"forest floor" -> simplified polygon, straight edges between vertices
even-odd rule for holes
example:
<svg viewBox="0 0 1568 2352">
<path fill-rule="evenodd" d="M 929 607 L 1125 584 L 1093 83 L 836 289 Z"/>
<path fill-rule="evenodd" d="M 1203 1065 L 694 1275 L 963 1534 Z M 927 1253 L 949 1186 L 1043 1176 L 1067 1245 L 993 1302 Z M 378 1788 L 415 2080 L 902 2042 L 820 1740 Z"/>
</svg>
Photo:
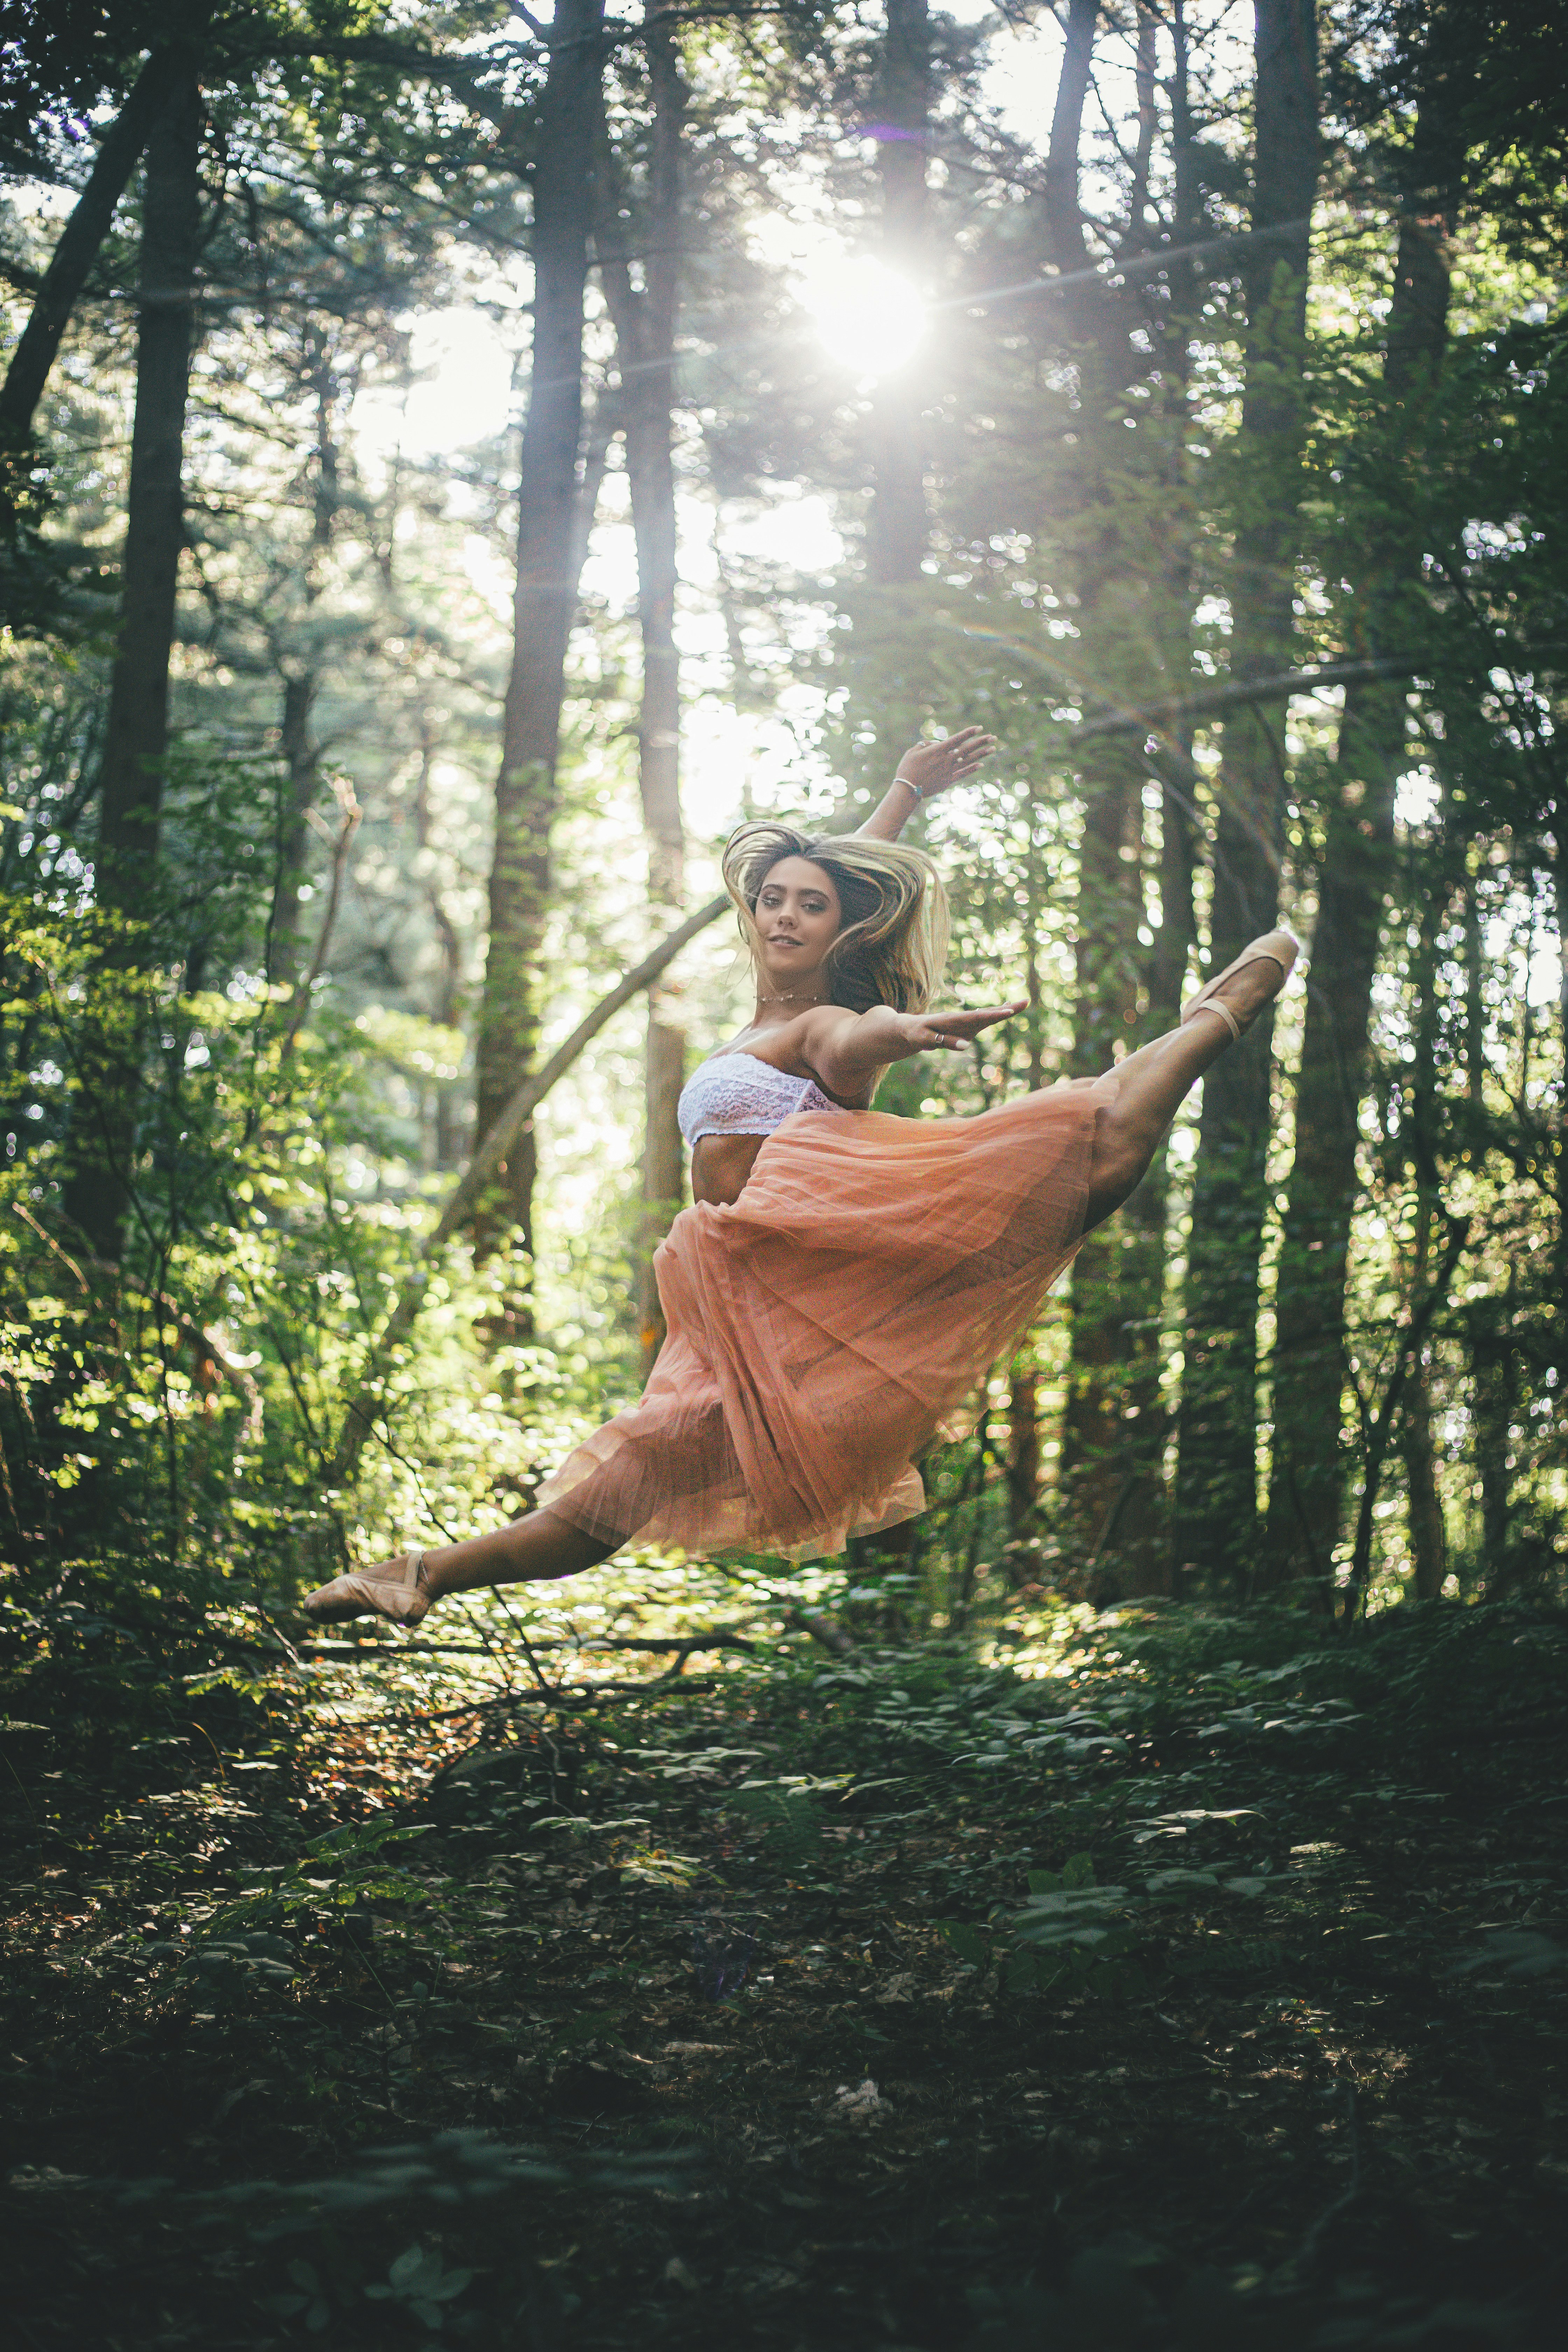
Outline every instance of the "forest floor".
<svg viewBox="0 0 1568 2352">
<path fill-rule="evenodd" d="M 780 2352 L 1075 2352 L 1079 2347 L 1560 2345 L 1568 2315 L 1568 2151 L 1561 2069 L 1568 2015 L 1568 1626 L 1525 1610 L 1398 1612 L 1348 1638 L 1189 1617 L 1099 1632 L 1054 1678 L 1033 1680 L 954 1644 L 773 1657 L 575 1707 L 355 1707 L 352 1663 L 331 1670 L 309 1706 L 253 1691 L 129 1751 L 41 1666 L 13 1684 L 5 1740 L 5 2308 L 26 2347 L 280 2346 L 776 2347 Z"/>
</svg>

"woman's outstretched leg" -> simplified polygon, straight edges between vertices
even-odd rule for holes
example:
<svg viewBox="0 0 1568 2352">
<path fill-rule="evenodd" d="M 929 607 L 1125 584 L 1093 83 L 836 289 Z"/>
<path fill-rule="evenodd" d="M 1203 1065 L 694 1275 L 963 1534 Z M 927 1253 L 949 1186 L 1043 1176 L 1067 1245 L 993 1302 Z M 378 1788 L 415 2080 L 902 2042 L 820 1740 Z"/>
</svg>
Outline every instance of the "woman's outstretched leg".
<svg viewBox="0 0 1568 2352">
<path fill-rule="evenodd" d="M 525 1580 L 550 1580 L 578 1573 L 611 1556 L 620 1544 L 589 1537 L 547 1509 L 542 1509 L 496 1531 L 450 1546 L 401 1555 L 360 1572 L 338 1578 L 307 1596 L 304 1612 L 316 1622 L 324 1623 L 376 1613 L 408 1626 L 417 1623 L 436 1600 L 453 1592 Z"/>
<path fill-rule="evenodd" d="M 1252 943 L 1243 956 L 1203 989 L 1187 1007 L 1180 1025 L 1128 1057 L 1119 1067 L 1117 1101 L 1100 1113 L 1096 1128 L 1086 1224 L 1091 1230 L 1123 1203 L 1144 1176 L 1181 1104 L 1197 1080 L 1282 989 L 1300 950 L 1288 932 L 1275 931 Z"/>
<path fill-rule="evenodd" d="M 608 1559 L 639 1530 L 649 1528 L 671 1496 L 703 1493 L 728 1464 L 728 1445 L 721 1408 L 716 1400 L 709 1405 L 643 1415 L 645 1424 L 572 1488 L 571 1507 L 596 1531 L 589 1532 L 548 1506 L 496 1531 L 449 1546 L 405 1554 L 335 1580 L 306 1597 L 305 1611 L 318 1623 L 375 1613 L 409 1626 L 420 1621 L 434 1601 L 449 1593 L 527 1580 L 550 1580 L 574 1575 Z"/>
</svg>

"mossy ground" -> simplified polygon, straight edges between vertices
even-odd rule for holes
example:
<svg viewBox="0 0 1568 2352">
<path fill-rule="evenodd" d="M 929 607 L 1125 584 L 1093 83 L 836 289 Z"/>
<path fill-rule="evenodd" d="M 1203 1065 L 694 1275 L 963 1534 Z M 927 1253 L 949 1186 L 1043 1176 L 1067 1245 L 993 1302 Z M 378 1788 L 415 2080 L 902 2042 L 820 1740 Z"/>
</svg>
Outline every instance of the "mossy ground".
<svg viewBox="0 0 1568 2352">
<path fill-rule="evenodd" d="M 1338 1645 L 1167 1621 L 1142 1643 L 1101 1633 L 1056 1680 L 1028 1681 L 951 1647 L 763 1662 L 594 1709 L 496 1712 L 477 1754 L 474 1716 L 350 1710 L 347 1668 L 292 1717 L 247 1703 L 227 1728 L 108 1758 L 58 1725 L 7 1737 L 6 2305 L 29 2346 L 706 2346 L 1045 2352 L 1057 2347 L 1485 2345 L 1561 2341 L 1568 2179 L 1561 2073 L 1567 1989 L 1562 1629 L 1524 1612 L 1452 1612 L 1440 1628 L 1371 1629 Z M 1029 1877 L 1085 1853 L 1100 1883 L 1131 1890 L 1136 1974 L 1110 1991 L 1008 1990 L 1005 1949 Z M 974 1927 L 1003 1964 L 963 1965 L 939 1923 Z"/>
</svg>

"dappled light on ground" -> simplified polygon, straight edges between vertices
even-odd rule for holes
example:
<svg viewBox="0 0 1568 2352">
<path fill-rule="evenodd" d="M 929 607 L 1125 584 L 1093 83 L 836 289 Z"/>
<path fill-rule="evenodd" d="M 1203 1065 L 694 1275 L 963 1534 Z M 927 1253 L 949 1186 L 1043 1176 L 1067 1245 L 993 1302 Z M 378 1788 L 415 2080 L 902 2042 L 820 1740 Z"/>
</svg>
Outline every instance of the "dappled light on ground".
<svg viewBox="0 0 1568 2352">
<path fill-rule="evenodd" d="M 1433 1612 L 1329 1641 L 1288 1620 L 1139 1615 L 1055 1629 L 1066 1673 L 1020 1677 L 986 1644 L 826 1652 L 770 1627 L 734 1670 L 667 1681 L 569 1703 L 464 1707 L 458 1666 L 410 1643 L 378 1684 L 335 1656 L 305 1717 L 291 1671 L 220 1687 L 197 1732 L 111 1750 L 10 1727 L 5 1759 L 28 1800 L 9 1811 L 12 2289 L 35 2342 L 384 2343 L 389 2307 L 445 2340 L 583 2347 L 689 2344 L 1016 2347 L 1550 2341 L 1568 2163 L 1553 2118 L 1568 1963 L 1558 1830 L 1568 1628 L 1527 1611 Z M 98 2335 L 110 2272 L 118 2320 Z"/>
</svg>

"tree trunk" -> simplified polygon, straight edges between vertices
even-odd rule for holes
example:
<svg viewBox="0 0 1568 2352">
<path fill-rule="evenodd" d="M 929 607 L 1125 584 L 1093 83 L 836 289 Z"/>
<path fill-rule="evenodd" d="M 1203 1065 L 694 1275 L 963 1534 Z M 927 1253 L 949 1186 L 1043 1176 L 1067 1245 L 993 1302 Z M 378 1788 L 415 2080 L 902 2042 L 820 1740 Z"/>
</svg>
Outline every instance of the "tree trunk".
<svg viewBox="0 0 1568 2352">
<path fill-rule="evenodd" d="M 194 298 L 200 225 L 201 101 L 195 72 L 186 68 L 148 143 L 140 279 L 137 376 L 121 587 L 121 614 L 112 672 L 101 785 L 100 898 L 127 912 L 141 911 L 156 866 L 178 569 L 184 541 L 183 483 L 184 436 L 194 338 Z"/>
<path fill-rule="evenodd" d="M 13 452 L 23 449 L 30 435 L 36 412 L 75 305 L 111 225 L 115 209 L 158 123 L 178 94 L 195 84 L 194 51 L 184 41 L 162 42 L 151 51 L 115 120 L 102 136 L 90 174 L 58 237 L 26 324 L 12 355 L 0 394 L 0 446 Z M 210 10 L 195 11 L 193 33 L 199 35 Z"/>
<path fill-rule="evenodd" d="M 1294 651 L 1293 568 L 1307 407 L 1304 383 L 1309 232 L 1321 164 L 1314 0 L 1257 0 L 1255 25 L 1255 139 L 1252 228 L 1263 240 L 1247 248 L 1247 375 L 1235 476 L 1242 486 L 1236 516 L 1231 668 L 1237 678 L 1263 677 L 1290 667 Z M 1257 1552 L 1257 1325 L 1270 1102 L 1272 1018 L 1267 1014 L 1210 1069 L 1205 1082 L 1185 1306 L 1185 1357 L 1176 1506 L 1177 1567 L 1231 1589 L 1247 1580 Z M 1226 724 L 1226 779 L 1215 835 L 1210 968 L 1218 970 L 1277 919 L 1283 846 L 1285 701 L 1250 709 Z"/>
<path fill-rule="evenodd" d="M 1099 0 L 1069 0 L 1068 16 L 1044 172 L 1043 196 L 1047 240 L 1051 260 L 1058 270 L 1089 266 L 1090 259 L 1079 201 L 1079 157 L 1083 114 L 1090 78 L 1094 41 L 1100 11 Z"/>
<path fill-rule="evenodd" d="M 1437 1481 L 1429 1374 L 1430 1349 L 1428 1342 L 1410 1377 L 1404 1400 L 1401 1442 L 1407 1483 L 1409 1535 L 1413 1567 L 1412 1591 L 1417 1601 L 1439 1599 L 1448 1573 L 1446 1527 Z M 1423 1224 L 1416 1270 L 1417 1279 L 1429 1265 L 1429 1218 Z"/>
<path fill-rule="evenodd" d="M 1035 1514 L 1038 1497 L 1041 1451 L 1038 1415 L 1039 1372 L 1030 1362 L 1016 1361 L 1011 1375 L 1007 1418 L 1009 1433 L 1006 1468 L 1009 1538 L 1016 1542 L 1035 1532 Z"/>
<path fill-rule="evenodd" d="M 1503 1598 L 1507 1591 L 1515 1437 L 1514 1417 L 1518 1402 L 1518 1360 L 1510 1331 L 1517 1278 L 1510 1264 L 1508 1289 L 1503 1300 L 1491 1301 L 1471 1315 L 1474 1458 L 1481 1496 L 1481 1565 L 1486 1598 Z"/>
<path fill-rule="evenodd" d="M 887 267 L 919 286 L 927 273 L 927 151 L 931 94 L 931 43 L 928 0 L 887 0 L 887 21 L 874 102 L 881 203 L 881 252 Z M 928 539 L 921 409 L 925 370 L 921 354 L 879 380 L 872 397 L 873 492 L 867 539 L 867 575 L 877 587 L 898 588 L 920 581 Z"/>
<path fill-rule="evenodd" d="M 1153 1405 L 1163 1253 L 1145 1217 L 1130 1212 L 1089 1237 L 1074 1262 L 1070 1292 L 1069 1359 L 1059 1484 L 1075 1548 L 1106 1591 L 1160 1580 L 1157 1564 L 1142 1557 L 1158 1512 L 1159 1447 L 1151 1464 L 1140 1423 Z M 1143 465 L 1143 440 L 1129 460 L 1121 411 L 1131 379 L 1145 365 L 1130 339 L 1133 317 L 1123 296 L 1090 282 L 1062 297 L 1060 314 L 1079 377 L 1079 430 L 1084 459 L 1079 508 L 1067 525 L 1076 535 L 1076 588 L 1086 658 L 1095 677 L 1121 688 L 1149 666 L 1147 604 L 1133 590 L 1142 566 L 1127 536 L 1127 513 L 1138 511 L 1135 470 Z M 1142 755 L 1132 742 L 1101 742 L 1087 753 L 1079 781 L 1085 809 L 1080 835 L 1073 1071 L 1081 1076 L 1103 1071 L 1136 1037 L 1139 985 L 1143 975 Z M 1092 260 L 1079 198 L 1079 147 L 1100 10 L 1096 0 L 1072 0 L 1045 172 L 1045 226 L 1050 259 L 1065 277 L 1083 272 Z M 1127 237 L 1141 243 L 1149 154 L 1142 150 Z M 1152 54 L 1150 27 L 1141 24 L 1140 68 L 1145 80 Z"/>
<path fill-rule="evenodd" d="M 1485 926 L 1488 911 L 1481 887 L 1485 870 L 1485 850 L 1478 844 L 1471 846 L 1464 921 L 1465 989 L 1464 1060 L 1468 1099 L 1484 1115 L 1486 1100 L 1487 1053 L 1487 1020 L 1483 982 L 1485 975 Z"/>
<path fill-rule="evenodd" d="M 1437 1056 L 1442 1010 L 1438 992 L 1439 941 L 1451 901 L 1451 877 L 1429 854 L 1416 850 L 1408 860 L 1418 902 L 1418 936 L 1412 981 L 1416 998 L 1414 1059 L 1405 1136 L 1415 1186 L 1415 1238 L 1409 1296 L 1417 1302 L 1426 1295 L 1431 1280 L 1432 1237 L 1441 1196 L 1437 1158 L 1439 1117 Z M 1406 1477 L 1414 1598 L 1431 1601 L 1440 1597 L 1447 1572 L 1446 1527 L 1437 1481 L 1429 1372 L 1431 1343 L 1425 1339 L 1410 1368 L 1403 1402 L 1400 1440 Z"/>
<path fill-rule="evenodd" d="M 1119 853 L 1140 835 L 1132 813 L 1137 767 L 1123 752 L 1079 780 L 1083 801 L 1076 930 L 1073 1076 L 1094 1075 L 1110 1065 L 1114 1039 L 1126 1037 L 1124 1017 L 1133 983 L 1126 965 L 1124 909 L 1127 868 Z M 1069 1298 L 1069 1361 L 1061 1437 L 1059 1485 L 1076 1547 L 1084 1557 L 1095 1552 L 1121 1472 L 1116 1454 L 1117 1265 L 1119 1235 L 1103 1228 L 1085 1243 L 1073 1265 Z M 1045 167 L 1043 219 L 1051 263 L 1065 276 L 1082 272 L 1091 261 L 1080 205 L 1079 154 L 1100 0 L 1071 0 Z M 1062 299 L 1058 325 L 1081 362 L 1080 436 L 1092 454 L 1102 437 L 1105 373 L 1099 362 L 1100 289 L 1091 286 Z M 1091 625 L 1100 580 L 1081 561 L 1077 568 L 1080 625 Z M 1084 505 L 1093 501 L 1095 458 L 1088 454 Z"/>
<path fill-rule="evenodd" d="M 1169 1420 L 1161 1397 L 1159 1336 L 1164 1318 L 1170 1188 L 1164 1148 L 1119 1218 L 1121 1234 L 1119 1283 L 1126 1372 L 1120 1403 L 1124 1494 L 1097 1572 L 1101 1591 L 1135 1594 L 1171 1591 L 1173 1580 L 1165 1455 Z M 1154 622 L 1168 680 L 1192 676 L 1194 508 L 1190 478 L 1191 358 L 1205 288 L 1201 260 L 1174 261 L 1168 268 L 1169 309 L 1148 316 L 1159 359 L 1157 478 L 1162 485 L 1151 517 L 1156 551 Z M 1192 800 L 1191 729 L 1179 725 L 1144 759 L 1160 782 L 1159 924 L 1146 961 L 1148 1004 L 1136 1043 L 1175 1026 L 1195 937 L 1194 877 L 1199 831 Z M 1180 255 L 1202 243 L 1205 230 L 1198 133 L 1190 101 L 1187 31 L 1182 0 L 1173 0 L 1169 25 L 1173 54 L 1169 92 L 1174 199 L 1172 238 Z M 1142 207 L 1152 164 L 1156 19 L 1141 5 L 1137 74 L 1141 123 L 1129 236 L 1146 242 Z M 1147 446 L 1152 436 L 1147 423 L 1139 436 Z"/>
<path fill-rule="evenodd" d="M 864 458 L 868 487 L 863 589 L 853 598 L 848 698 L 855 726 L 843 753 L 854 780 L 851 799 L 871 806 L 880 799 L 901 750 L 920 734 L 931 711 L 932 687 L 921 590 L 928 541 L 922 389 L 927 374 L 926 354 L 918 351 L 903 365 L 879 377 L 872 391 Z M 879 257 L 885 267 L 924 291 L 930 274 L 927 166 L 931 76 L 929 0 L 887 0 L 886 26 L 870 96 L 879 194 Z"/>
<path fill-rule="evenodd" d="M 268 979 L 292 989 L 299 977 L 301 913 L 310 835 L 307 812 L 313 806 L 320 782 L 321 749 L 310 723 L 319 684 L 316 672 L 284 676 L 279 748 L 284 769 L 278 854 L 278 879 L 274 894 Z"/>
<path fill-rule="evenodd" d="M 866 541 L 867 596 L 857 614 L 853 656 L 860 679 L 851 690 L 862 739 L 858 757 L 871 770 L 869 799 L 879 799 L 902 747 L 920 734 L 929 708 L 929 684 L 911 608 L 929 541 L 921 408 L 922 357 L 918 352 L 904 366 L 879 378 L 873 392 L 870 425 L 871 494 Z M 888 268 L 922 289 L 929 268 L 927 165 L 931 83 L 929 0 L 887 0 L 886 24 L 872 102 L 880 199 L 880 257 Z M 912 1524 L 852 1540 L 851 1558 L 861 1575 L 907 1571 L 917 1538 Z"/>
<path fill-rule="evenodd" d="M 178 571 L 184 541 L 183 487 L 184 434 L 194 336 L 194 299 L 200 228 L 201 98 L 195 70 L 184 61 L 148 144 L 140 274 L 137 374 L 118 630 L 100 778 L 100 825 L 94 889 L 100 907 L 131 919 L 148 918 L 156 878 Z M 112 1038 L 105 1031 L 83 1054 L 74 1170 L 66 1205 L 99 1257 L 114 1262 L 120 1255 L 137 1118 L 141 1024 L 130 1001 L 118 1009 L 122 1026 Z"/>
<path fill-rule="evenodd" d="M 279 742 L 286 776 L 279 847 L 278 874 L 268 940 L 268 977 L 291 988 L 299 978 L 301 897 L 309 860 L 310 814 L 320 789 L 321 751 L 310 724 L 321 676 L 307 654 L 304 666 L 289 669 L 288 654 L 279 647 L 275 654 L 284 684 Z M 304 568 L 304 603 L 307 620 L 321 593 L 321 565 L 331 544 L 341 498 L 340 470 L 335 433 L 336 387 L 329 348 L 319 330 L 311 328 L 306 345 L 306 374 L 316 400 L 317 442 L 310 536 Z"/>
<path fill-rule="evenodd" d="M 582 432 L 582 453 L 567 574 L 572 584 L 574 608 L 578 601 L 581 578 L 588 555 L 611 447 L 622 432 L 623 423 L 619 397 L 615 390 L 602 390 L 584 417 Z"/>
<path fill-rule="evenodd" d="M 1191 347 L 1198 331 L 1205 291 L 1202 259 L 1173 260 L 1169 272 L 1170 303 L 1161 343 L 1161 372 L 1169 387 L 1163 467 L 1166 492 L 1162 514 L 1170 672 L 1191 677 L 1196 515 L 1188 445 L 1192 408 Z M 1158 876 L 1161 920 L 1149 962 L 1148 1033 L 1155 1037 L 1176 1024 L 1197 935 L 1193 879 L 1199 855 L 1199 822 L 1192 793 L 1192 727 L 1178 720 L 1149 763 L 1161 787 L 1161 843 Z M 1205 232 L 1200 127 L 1191 102 L 1188 34 L 1184 0 L 1171 0 L 1173 68 L 1169 82 L 1175 246 L 1184 257 L 1201 243 Z"/>
<path fill-rule="evenodd" d="M 1272 1581 L 1324 1574 L 1339 1539 L 1347 1456 L 1341 1439 L 1345 1309 L 1361 1107 L 1366 1086 L 1372 994 L 1384 910 L 1393 869 L 1394 791 L 1407 754 L 1405 687 L 1375 681 L 1348 686 L 1338 751 L 1339 788 L 1328 802 L 1301 1066 L 1297 1084 L 1296 1139 L 1279 1276 L 1273 1450 L 1266 1568 Z M 1421 467 L 1433 389 L 1442 363 L 1449 297 L 1448 240 L 1453 233 L 1460 152 L 1443 118 L 1441 89 L 1424 93 L 1403 213 L 1384 373 L 1387 441 L 1373 461 L 1386 470 L 1383 524 L 1363 567 L 1353 608 L 1365 635 L 1355 651 L 1373 657 L 1397 646 L 1407 601 L 1419 592 L 1422 547 L 1400 487 Z"/>
<path fill-rule="evenodd" d="M 679 789 L 679 677 L 675 626 L 678 545 L 673 423 L 674 350 L 679 299 L 681 143 L 687 100 L 677 44 L 668 30 L 654 29 L 646 39 L 654 106 L 644 225 L 643 291 L 634 290 L 616 217 L 605 219 L 601 236 L 602 277 L 616 332 L 626 427 L 626 457 L 638 573 L 638 610 L 644 670 L 638 738 L 640 794 L 647 843 L 649 903 L 661 916 L 680 907 L 684 887 L 684 835 Z M 683 1197 L 684 1158 L 676 1109 L 684 1077 L 686 1039 L 673 994 L 649 991 L 645 1072 L 645 1140 L 638 1243 L 638 1321 L 645 1378 L 663 1341 L 664 1325 L 651 1259 Z"/>
<path fill-rule="evenodd" d="M 1549 848 L 1558 941 L 1558 1046 L 1568 1072 L 1568 792 L 1560 779 L 1552 813 L 1552 827 L 1542 837 L 1543 851 Z M 1557 1266 L 1558 1297 L 1568 1297 L 1568 1124 L 1560 1112 L 1552 1146 L 1556 1216 L 1553 1247 Z"/>
<path fill-rule="evenodd" d="M 1038 1370 L 1027 1352 L 1016 1359 L 1011 1370 L 1006 1472 L 1009 1539 L 1017 1544 L 1038 1533 L 1037 1516 L 1042 1462 Z M 1049 885 L 1038 847 L 1038 826 L 1031 817 L 1030 849 L 1026 870 L 1026 974 L 1028 1005 L 1026 1079 L 1030 1091 L 1039 1091 L 1046 1083 L 1039 959 L 1039 910 Z M 1011 1574 L 1016 1584 L 1035 1580 L 1036 1568 L 1016 1556 Z"/>
<path fill-rule="evenodd" d="M 1096 1573 L 1116 1574 L 1108 1554 L 1126 1513 L 1128 1383 L 1134 1340 L 1128 1325 L 1143 1321 L 1144 1298 L 1135 1280 L 1123 1281 L 1124 1261 L 1137 1237 L 1123 1214 L 1090 1234 L 1073 1263 L 1069 1309 L 1070 1356 L 1062 1436 L 1061 1492 L 1080 1555 L 1099 1562 Z M 1130 1042 L 1137 1013 L 1142 907 L 1142 763 L 1129 747 L 1104 747 L 1093 774 L 1082 780 L 1086 808 L 1080 835 L 1073 1075 L 1092 1076 L 1112 1066 L 1115 1045 Z"/>
<path fill-rule="evenodd" d="M 513 659 L 505 700 L 490 884 L 489 943 L 478 1039 L 478 1132 L 488 1133 L 535 1056 L 542 1016 L 542 978 L 540 964 L 551 893 L 551 842 L 567 650 L 577 595 L 570 561 L 577 507 L 584 294 L 599 152 L 604 0 L 558 0 L 532 160 L 534 299 L 531 382 L 521 456 Z M 535 1147 L 531 1125 L 517 1138 L 497 1175 L 492 1199 L 475 1241 L 481 1255 L 510 1231 L 524 1250 L 531 1249 Z"/>
<path fill-rule="evenodd" d="M 1119 1311 L 1124 1369 L 1120 1394 L 1120 1445 L 1125 1493 L 1097 1573 L 1104 1598 L 1168 1592 L 1174 1590 L 1165 1469 L 1168 1416 L 1161 1397 L 1160 1334 L 1164 1317 L 1170 1190 L 1166 1153 L 1162 1146 L 1142 1184 L 1120 1213 Z M 1163 777 L 1160 873 L 1161 921 L 1148 961 L 1148 1007 L 1142 1031 L 1152 1039 L 1175 1026 L 1195 929 L 1193 883 L 1197 830 L 1180 790 Z M 1109 1510 L 1116 1498 L 1108 1489 L 1101 1499 Z M 1184 736 L 1175 747 L 1184 755 L 1191 748 Z"/>
<path fill-rule="evenodd" d="M 426 900 L 437 938 L 440 959 L 432 1012 L 434 1021 L 449 1031 L 458 1029 L 462 974 L 461 941 L 434 871 L 426 883 Z M 443 1173 L 457 1165 L 461 1155 L 461 1115 L 457 1081 L 438 1082 L 435 1087 L 433 1155 L 436 1171 Z M 427 719 L 422 730 L 420 768 L 414 805 L 416 846 L 423 852 L 431 845 L 432 825 L 431 786 L 439 738 Z"/>
</svg>

